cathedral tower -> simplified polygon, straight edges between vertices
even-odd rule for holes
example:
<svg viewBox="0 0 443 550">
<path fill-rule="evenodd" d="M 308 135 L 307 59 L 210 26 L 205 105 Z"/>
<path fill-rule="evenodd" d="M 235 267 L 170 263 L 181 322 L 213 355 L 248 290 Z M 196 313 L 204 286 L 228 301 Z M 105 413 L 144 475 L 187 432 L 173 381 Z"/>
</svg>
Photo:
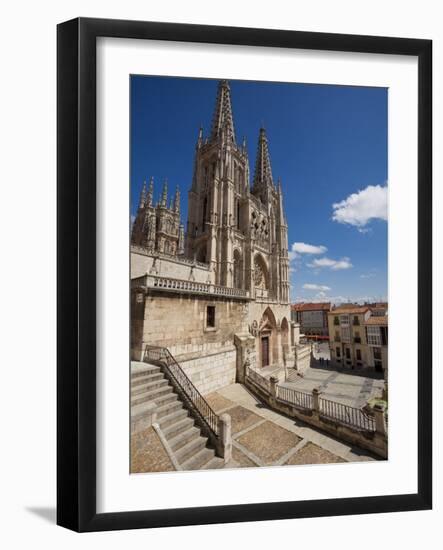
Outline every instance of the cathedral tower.
<svg viewBox="0 0 443 550">
<path fill-rule="evenodd" d="M 216 284 L 232 287 L 234 280 L 233 265 L 234 261 L 233 240 L 233 230 L 241 231 L 244 215 L 242 211 L 249 192 L 249 166 L 245 147 L 238 145 L 236 141 L 229 84 L 225 79 L 219 83 L 211 130 L 209 138 L 204 139 L 202 129 L 200 129 L 196 146 L 193 179 L 189 199 L 186 254 L 198 261 L 208 263 L 213 274 L 213 279 Z"/>
<path fill-rule="evenodd" d="M 180 222 L 180 195 L 178 187 L 172 200 L 168 208 L 168 196 L 167 181 L 165 180 L 161 196 L 156 206 L 154 206 L 153 201 L 154 187 L 153 178 L 151 178 L 148 191 L 144 182 L 140 195 L 137 213 L 132 229 L 131 240 L 132 244 L 145 248 L 150 253 L 159 253 L 169 255 L 179 255 L 184 253 L 184 230 L 183 226 Z"/>
</svg>

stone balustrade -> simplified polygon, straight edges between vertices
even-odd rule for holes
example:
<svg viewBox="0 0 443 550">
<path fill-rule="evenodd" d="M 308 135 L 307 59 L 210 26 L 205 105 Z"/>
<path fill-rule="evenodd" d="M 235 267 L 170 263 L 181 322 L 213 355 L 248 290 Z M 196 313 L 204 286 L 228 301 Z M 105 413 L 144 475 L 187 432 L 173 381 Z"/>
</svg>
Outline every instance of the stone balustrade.
<svg viewBox="0 0 443 550">
<path fill-rule="evenodd" d="M 205 294 L 215 296 L 221 296 L 236 299 L 246 300 L 249 299 L 249 293 L 247 290 L 216 285 L 209 283 L 204 283 L 148 274 L 131 280 L 131 288 L 142 288 L 181 293 L 200 294 Z"/>
</svg>

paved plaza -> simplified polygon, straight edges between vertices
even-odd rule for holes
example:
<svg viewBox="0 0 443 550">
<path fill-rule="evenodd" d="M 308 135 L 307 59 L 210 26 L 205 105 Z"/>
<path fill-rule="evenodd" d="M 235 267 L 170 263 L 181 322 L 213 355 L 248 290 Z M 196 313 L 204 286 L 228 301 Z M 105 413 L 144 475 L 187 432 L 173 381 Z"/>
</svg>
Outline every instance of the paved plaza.
<svg viewBox="0 0 443 550">
<path fill-rule="evenodd" d="M 304 392 L 311 392 L 315 388 L 319 389 L 322 397 L 354 407 L 359 408 L 363 407 L 369 400 L 381 397 L 384 384 L 383 378 L 377 374 L 354 371 L 347 369 L 338 370 L 330 366 L 328 367 L 318 361 L 314 361 L 313 366 L 308 369 L 300 376 L 295 372 L 290 373 L 286 382 L 280 381 L 281 385 L 291 387 Z"/>
<path fill-rule="evenodd" d="M 217 415 L 225 412 L 231 415 L 233 448 L 232 459 L 225 467 L 232 468 L 291 465 L 324 464 L 378 460 L 368 452 L 343 442 L 310 427 L 301 421 L 289 418 L 270 409 L 261 402 L 241 384 L 232 384 L 205 397 Z M 147 472 L 172 470 L 173 468 L 166 453 L 157 439 L 154 431 L 150 428 L 133 439 L 131 456 L 132 472 Z"/>
</svg>

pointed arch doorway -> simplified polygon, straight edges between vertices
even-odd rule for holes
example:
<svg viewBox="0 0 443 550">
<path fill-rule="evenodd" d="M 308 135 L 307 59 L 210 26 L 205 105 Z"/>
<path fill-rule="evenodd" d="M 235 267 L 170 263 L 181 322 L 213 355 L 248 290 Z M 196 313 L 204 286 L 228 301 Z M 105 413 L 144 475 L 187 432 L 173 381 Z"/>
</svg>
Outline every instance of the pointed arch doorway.
<svg viewBox="0 0 443 550">
<path fill-rule="evenodd" d="M 275 345 L 276 333 L 276 322 L 275 317 L 271 309 L 267 308 L 263 314 L 259 327 L 259 364 L 262 368 L 271 365 L 273 361 L 273 350 Z"/>
</svg>

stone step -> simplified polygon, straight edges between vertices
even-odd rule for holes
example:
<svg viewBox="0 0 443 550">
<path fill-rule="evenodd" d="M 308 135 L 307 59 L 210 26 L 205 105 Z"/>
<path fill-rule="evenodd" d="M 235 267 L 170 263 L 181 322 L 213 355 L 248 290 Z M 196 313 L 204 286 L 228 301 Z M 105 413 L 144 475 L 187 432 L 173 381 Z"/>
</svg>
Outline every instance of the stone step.
<svg viewBox="0 0 443 550">
<path fill-rule="evenodd" d="M 182 417 L 170 424 L 164 427 L 162 422 L 162 430 L 165 436 L 168 441 L 172 440 L 174 437 L 180 434 L 190 428 L 194 426 L 194 419 L 187 415 L 184 417 Z"/>
<path fill-rule="evenodd" d="M 192 456 L 185 462 L 181 464 L 182 470 L 195 470 L 200 469 L 210 461 L 215 455 L 215 450 L 205 447 L 197 453 Z"/>
<path fill-rule="evenodd" d="M 174 435 L 174 437 L 170 438 L 166 437 L 168 442 L 170 446 L 173 451 L 177 451 L 186 444 L 190 441 L 196 437 L 200 437 L 201 434 L 199 429 L 195 425 L 189 424 L 184 426 L 184 427 L 179 433 Z"/>
<path fill-rule="evenodd" d="M 131 388 L 131 396 L 135 396 L 144 393 L 150 393 L 153 395 L 160 395 L 168 392 L 173 391 L 173 387 L 167 384 L 162 384 L 153 388 L 147 384 L 144 384 Z"/>
<path fill-rule="evenodd" d="M 152 381 L 144 381 L 144 384 L 139 384 L 145 386 L 145 391 L 149 391 L 159 387 L 168 386 L 168 381 L 164 378 L 160 378 L 162 379 L 156 379 Z M 138 389 L 139 385 L 134 385 L 131 385 L 131 392 L 134 390 Z"/>
<path fill-rule="evenodd" d="M 131 397 L 131 406 L 146 402 L 150 402 L 154 401 L 159 407 L 168 403 L 179 400 L 177 394 L 173 393 L 171 388 L 170 392 L 162 395 L 158 395 L 152 398 L 151 392 L 147 393 L 144 393 Z"/>
<path fill-rule="evenodd" d="M 131 376 L 131 387 L 134 387 L 141 384 L 146 383 L 152 382 L 165 379 L 164 374 L 160 371 L 161 372 L 157 372 L 150 374 L 144 375 L 133 378 Z"/>
<path fill-rule="evenodd" d="M 182 464 L 186 462 L 189 459 L 197 455 L 202 449 L 206 448 L 206 446 L 208 439 L 200 435 L 195 435 L 193 438 L 175 452 L 174 453 L 179 463 Z"/>
<path fill-rule="evenodd" d="M 219 469 L 224 467 L 225 463 L 223 458 L 216 456 L 215 456 L 200 469 Z"/>
<path fill-rule="evenodd" d="M 149 414 L 153 413 L 152 412 L 150 408 L 151 403 L 149 402 L 145 402 L 140 404 L 135 405 L 131 405 L 131 421 L 133 421 L 144 416 L 147 410 L 149 410 Z"/>
<path fill-rule="evenodd" d="M 162 371 L 160 367 L 143 363 L 141 368 L 136 368 L 138 369 L 131 368 L 131 379 L 134 379 L 151 374 L 154 374 Z M 132 362 L 131 366 L 134 364 Z"/>
<path fill-rule="evenodd" d="M 160 420 L 165 416 L 167 416 L 175 411 L 177 411 L 181 409 L 183 409 L 183 405 L 181 401 L 177 400 L 174 401 L 160 406 L 156 409 L 157 415 L 157 419 Z"/>
<path fill-rule="evenodd" d="M 162 417 L 162 418 L 158 419 L 158 422 L 163 432 L 165 432 L 166 429 L 174 424 L 187 418 L 191 419 L 190 418 L 186 409 L 182 408 Z"/>
</svg>

